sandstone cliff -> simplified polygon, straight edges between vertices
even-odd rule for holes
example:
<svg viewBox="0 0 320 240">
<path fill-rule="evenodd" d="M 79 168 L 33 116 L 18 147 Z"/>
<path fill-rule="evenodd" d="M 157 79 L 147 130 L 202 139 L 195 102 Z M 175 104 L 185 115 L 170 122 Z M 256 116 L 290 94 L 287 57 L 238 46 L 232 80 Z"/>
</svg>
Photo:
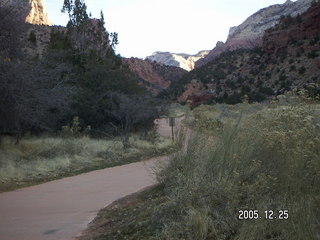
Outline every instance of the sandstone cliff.
<svg viewBox="0 0 320 240">
<path fill-rule="evenodd" d="M 276 4 L 260 10 L 248 18 L 240 25 L 236 27 L 231 27 L 229 33 L 226 43 L 220 42 L 217 45 L 206 57 L 197 61 L 195 65 L 195 68 L 201 67 L 211 61 L 217 57 L 223 52 L 227 51 L 231 51 L 243 48 L 248 49 L 263 45 L 262 44 L 262 38 L 266 30 L 274 26 L 279 23 L 281 16 L 290 16 L 294 17 L 308 10 L 314 0 L 298 0 L 294 2 L 289 0 L 283 4 Z"/>
<path fill-rule="evenodd" d="M 182 77 L 186 72 L 186 71 L 182 69 L 177 67 L 169 66 L 158 63 L 153 62 L 149 60 L 144 60 L 136 58 L 123 59 L 129 66 L 130 70 L 137 74 L 142 80 L 142 84 L 148 88 L 153 94 L 158 94 L 161 90 L 166 89 L 170 86 L 172 82 L 176 81 Z"/>
<path fill-rule="evenodd" d="M 0 0 L 0 4 L 11 8 L 16 12 L 16 14 L 19 18 L 19 20 L 29 23 L 37 25 L 52 25 L 52 24 L 49 19 L 47 9 L 45 2 L 45 0 Z"/>
<path fill-rule="evenodd" d="M 315 96 L 320 93 L 320 77 L 319 73 L 320 65 L 320 2 L 314 4 L 304 13 L 296 17 L 282 17 L 279 24 L 266 31 L 262 39 L 262 46 L 254 49 L 240 49 L 233 51 L 228 51 L 224 52 L 207 64 L 189 73 L 171 86 L 170 90 L 174 92 L 179 101 L 186 102 L 191 102 L 192 106 L 205 102 L 223 102 L 233 104 L 241 102 L 243 97 L 247 96 L 250 102 L 262 101 L 296 88 L 304 88 L 309 90 L 311 96 Z"/>
<path fill-rule="evenodd" d="M 267 52 L 278 52 L 286 48 L 287 48 L 288 44 L 295 44 L 309 38 L 311 42 L 320 37 L 320 4 L 314 4 L 306 13 L 301 16 L 297 18 L 293 18 L 289 16 L 281 18 L 280 24 L 274 27 L 267 30 L 263 38 L 263 49 Z M 305 48 L 313 48 L 313 44 L 311 44 Z"/>
<path fill-rule="evenodd" d="M 185 69 L 186 71 L 190 71 L 194 69 L 195 65 L 195 62 L 205 57 L 209 52 L 210 51 L 201 51 L 197 54 L 193 55 L 185 54 L 181 54 L 166 52 L 156 52 L 152 54 L 153 55 L 147 57 L 147 59 L 160 63 L 171 66 L 179 67 Z"/>
</svg>

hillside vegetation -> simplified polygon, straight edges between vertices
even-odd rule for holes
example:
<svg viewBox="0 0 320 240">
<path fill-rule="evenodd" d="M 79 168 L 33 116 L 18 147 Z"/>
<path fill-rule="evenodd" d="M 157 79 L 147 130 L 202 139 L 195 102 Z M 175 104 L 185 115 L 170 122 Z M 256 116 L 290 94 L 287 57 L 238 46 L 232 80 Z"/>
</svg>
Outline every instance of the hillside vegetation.
<svg viewBox="0 0 320 240">
<path fill-rule="evenodd" d="M 314 3 L 312 7 L 305 13 L 296 17 L 283 17 L 278 25 L 266 31 L 263 40 L 263 45 L 254 49 L 241 49 L 234 51 L 227 51 L 221 54 L 219 57 L 203 66 L 192 71 L 173 84 L 169 90 L 163 93 L 164 96 L 169 96 L 177 99 L 182 102 L 190 101 L 194 106 L 204 103 L 222 103 L 235 104 L 241 102 L 242 97 L 248 96 L 250 102 L 260 102 L 278 95 L 297 87 L 308 89 L 312 94 L 316 95 L 320 91 L 319 82 L 319 75 L 320 63 L 319 59 L 320 43 L 320 37 L 319 33 L 320 25 L 320 3 Z"/>
<path fill-rule="evenodd" d="M 105 27 L 104 17 L 102 12 L 100 19 L 90 19 L 88 15 L 84 1 L 66 1 L 63 10 L 69 14 L 70 21 L 67 27 L 34 26 L 29 24 L 17 21 L 14 13 L 6 5 L 0 6 L 0 29 L 1 33 L 0 44 L 0 75 L 1 79 L 0 96 L 0 134 L 8 134 L 18 136 L 28 133 L 37 134 L 45 132 L 58 132 L 65 125 L 71 122 L 75 116 L 79 117 L 82 127 L 90 126 L 92 136 L 99 137 L 125 135 L 144 126 L 143 129 L 151 127 L 154 119 L 158 114 L 158 101 L 151 97 L 142 85 L 140 79 L 135 75 L 115 52 L 115 48 L 118 42 L 117 34 L 108 32 Z M 44 48 L 41 55 L 30 54 L 30 52 L 37 52 L 39 48 Z"/>
<path fill-rule="evenodd" d="M 77 174 L 95 169 L 119 165 L 167 153 L 173 150 L 171 141 L 162 138 L 156 134 L 153 121 L 162 113 L 162 103 L 147 92 L 140 79 L 116 53 L 115 48 L 118 43 L 118 34 L 107 32 L 102 11 L 99 19 L 90 19 L 85 1 L 65 1 L 62 10 L 69 15 L 68 27 L 33 25 L 19 21 L 19 11 L 12 11 L 11 6 L 0 4 L 0 164 L 0 191 L 3 191 Z"/>
<path fill-rule="evenodd" d="M 220 104 L 213 106 L 203 105 L 191 111 L 184 124 L 193 130 L 186 152 L 178 154 L 170 161 L 169 165 L 158 174 L 159 186 L 153 190 L 136 196 L 132 199 L 120 201 L 101 212 L 92 227 L 95 237 L 90 239 L 217 239 L 241 240 L 271 239 L 296 240 L 306 239 L 315 240 L 320 238 L 319 208 L 320 200 L 320 154 L 319 150 L 320 138 L 320 105 L 310 100 L 305 93 L 300 91 L 298 95 L 290 93 L 279 96 L 278 100 L 270 104 L 246 104 L 230 105 Z M 259 219 L 239 219 L 241 210 L 259 210 Z M 280 216 L 280 211 L 285 211 L 288 215 Z M 273 211 L 273 219 L 266 219 L 271 216 L 269 211 Z"/>
<path fill-rule="evenodd" d="M 159 177 L 160 181 L 163 185 L 168 201 L 155 211 L 155 224 L 159 230 L 160 239 L 319 239 L 320 230 L 319 217 L 320 192 L 318 187 L 320 183 L 320 153 L 318 148 L 320 139 L 320 104 L 305 104 L 296 102 L 292 104 L 251 105 L 243 104 L 234 106 L 218 105 L 213 107 L 201 106 L 193 112 L 194 118 L 190 120 L 190 124 L 195 127 L 196 131 L 192 138 L 186 154 L 176 156 Z M 239 220 L 240 210 L 258 210 L 261 219 L 255 219 Z M 265 219 L 265 211 L 272 210 L 278 219 Z M 289 219 L 279 219 L 279 210 L 288 210 Z"/>
</svg>

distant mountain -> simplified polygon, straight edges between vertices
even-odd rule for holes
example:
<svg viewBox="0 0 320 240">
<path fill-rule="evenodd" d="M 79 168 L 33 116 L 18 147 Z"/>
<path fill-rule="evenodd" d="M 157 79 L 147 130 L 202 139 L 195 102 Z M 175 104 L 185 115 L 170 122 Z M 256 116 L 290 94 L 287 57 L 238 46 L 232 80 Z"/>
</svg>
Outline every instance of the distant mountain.
<svg viewBox="0 0 320 240">
<path fill-rule="evenodd" d="M 261 47 L 256 47 L 252 49 L 240 49 L 233 51 L 225 51 L 207 64 L 192 71 L 173 84 L 168 91 L 168 96 L 175 95 L 179 101 L 184 102 L 188 101 L 195 105 L 202 103 L 211 103 L 222 102 L 232 104 L 241 102 L 244 96 L 247 96 L 250 102 L 261 101 L 266 100 L 290 90 L 303 88 L 308 90 L 311 96 L 315 96 L 320 93 L 320 2 L 313 4 L 306 12 L 295 17 L 288 16 L 281 18 L 280 23 L 265 31 L 261 41 L 262 41 Z"/>
<path fill-rule="evenodd" d="M 168 88 L 171 84 L 171 83 L 176 81 L 188 72 L 178 67 L 170 66 L 159 63 L 154 62 L 148 59 L 144 60 L 136 58 L 130 58 L 128 59 L 123 59 L 129 66 L 130 70 L 136 74 L 142 81 L 142 84 L 149 89 L 152 93 L 156 95 L 161 91 Z"/>
<path fill-rule="evenodd" d="M 278 4 L 267 7 L 260 10 L 248 18 L 240 25 L 236 27 L 231 27 L 229 31 L 229 35 L 227 39 L 226 43 L 218 42 L 216 46 L 207 56 L 202 59 L 198 60 L 195 65 L 195 69 L 208 63 L 217 57 L 222 53 L 226 51 L 231 51 L 243 48 L 244 49 L 250 49 L 262 45 L 262 39 L 264 34 L 266 30 L 278 24 L 282 16 L 290 16 L 294 17 L 305 12 L 312 4 L 313 0 L 298 0 L 294 2 L 289 0 L 282 4 Z"/>
<path fill-rule="evenodd" d="M 153 55 L 147 57 L 147 59 L 170 66 L 173 66 L 182 68 L 186 70 L 186 71 L 190 71 L 194 69 L 195 63 L 197 61 L 203 58 L 210 52 L 207 50 L 204 51 L 201 51 L 198 53 L 194 55 L 187 54 L 181 53 L 160 52 L 156 52 L 152 54 Z"/>
</svg>

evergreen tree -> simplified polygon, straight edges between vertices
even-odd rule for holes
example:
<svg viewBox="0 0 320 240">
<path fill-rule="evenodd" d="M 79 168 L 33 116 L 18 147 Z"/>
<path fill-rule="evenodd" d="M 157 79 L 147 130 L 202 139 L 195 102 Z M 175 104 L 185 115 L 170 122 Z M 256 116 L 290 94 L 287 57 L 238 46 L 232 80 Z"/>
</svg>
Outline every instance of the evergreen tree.
<svg viewBox="0 0 320 240">
<path fill-rule="evenodd" d="M 105 24 L 104 15 L 102 10 L 101 9 L 100 16 L 100 22 L 103 27 Z"/>
<path fill-rule="evenodd" d="M 78 28 L 88 21 L 89 17 L 87 11 L 87 7 L 84 1 L 85 0 L 64 0 L 64 3 L 61 11 L 62 13 L 66 13 L 67 12 L 69 16 L 69 19 L 68 26 L 72 27 L 76 27 Z"/>
<path fill-rule="evenodd" d="M 117 45 L 119 44 L 118 37 L 118 33 L 114 32 L 113 31 L 110 35 L 111 41 L 111 46 L 114 51 L 116 46 Z"/>
</svg>

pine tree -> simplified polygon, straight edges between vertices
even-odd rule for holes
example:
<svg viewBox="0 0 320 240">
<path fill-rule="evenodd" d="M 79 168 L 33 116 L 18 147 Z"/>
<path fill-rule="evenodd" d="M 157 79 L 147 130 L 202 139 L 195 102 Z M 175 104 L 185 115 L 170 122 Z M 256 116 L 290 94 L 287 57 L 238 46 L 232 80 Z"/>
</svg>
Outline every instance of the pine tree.
<svg viewBox="0 0 320 240">
<path fill-rule="evenodd" d="M 106 25 L 105 24 L 104 15 L 102 10 L 101 9 L 100 16 L 100 21 L 102 26 Z"/>
<path fill-rule="evenodd" d="M 117 45 L 119 44 L 118 37 L 118 33 L 114 32 L 113 31 L 110 35 L 111 39 L 111 46 L 114 51 L 116 46 Z"/>
<path fill-rule="evenodd" d="M 87 22 L 89 18 L 87 11 L 87 7 L 84 1 L 85 0 L 64 0 L 64 3 L 61 11 L 62 13 L 66 13 L 67 12 L 69 16 L 69 22 L 67 26 L 80 28 L 83 24 Z"/>
</svg>

